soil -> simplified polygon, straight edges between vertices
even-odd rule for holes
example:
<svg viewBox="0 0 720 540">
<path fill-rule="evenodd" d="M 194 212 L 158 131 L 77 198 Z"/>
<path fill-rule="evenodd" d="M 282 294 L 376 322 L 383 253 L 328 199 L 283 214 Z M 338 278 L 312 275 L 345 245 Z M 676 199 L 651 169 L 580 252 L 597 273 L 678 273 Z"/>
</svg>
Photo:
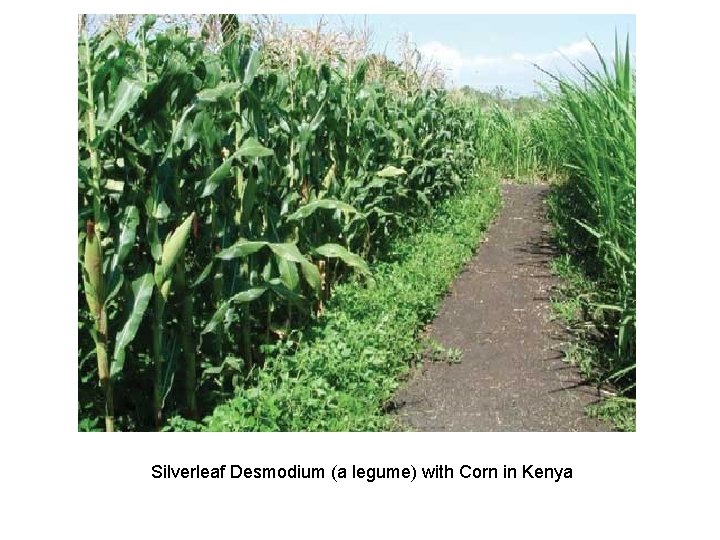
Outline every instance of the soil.
<svg viewBox="0 0 720 540">
<path fill-rule="evenodd" d="M 436 318 L 427 329 L 426 336 L 445 347 L 459 349 L 462 353 L 461 363 L 424 362 L 392 400 L 394 411 L 403 426 L 416 431 L 610 431 L 612 426 L 585 416 L 584 407 L 598 400 L 598 390 L 585 384 L 577 369 L 563 360 L 562 350 L 571 339 L 562 325 L 553 321 L 550 305 L 550 295 L 559 280 L 551 273 L 550 263 L 555 253 L 549 238 L 550 226 L 545 217 L 545 198 L 549 188 L 543 185 L 508 185 L 503 186 L 504 208 L 474 257 L 453 285 Z"/>
</svg>

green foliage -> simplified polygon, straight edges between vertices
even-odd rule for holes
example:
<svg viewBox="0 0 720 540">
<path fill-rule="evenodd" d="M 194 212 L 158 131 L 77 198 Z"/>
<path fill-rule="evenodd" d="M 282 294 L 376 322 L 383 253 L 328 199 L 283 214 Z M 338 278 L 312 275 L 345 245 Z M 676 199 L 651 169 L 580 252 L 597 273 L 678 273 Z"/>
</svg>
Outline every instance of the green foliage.
<svg viewBox="0 0 720 540">
<path fill-rule="evenodd" d="M 617 46 L 612 69 L 601 57 L 602 71 L 594 74 L 583 66 L 576 67 L 583 78 L 581 83 L 558 79 L 556 101 L 560 115 L 558 119 L 558 138 L 565 149 L 567 180 L 556 185 L 549 200 L 550 215 L 555 225 L 556 241 L 567 255 L 555 266 L 569 285 L 555 309 L 578 330 L 581 340 L 572 355 L 586 374 L 601 386 L 609 384 L 621 395 L 611 403 L 601 404 L 594 412 L 601 417 L 613 419 L 619 429 L 634 429 L 636 344 L 636 119 L 635 76 L 630 64 L 628 44 L 623 51 Z"/>
<path fill-rule="evenodd" d="M 587 408 L 588 415 L 612 422 L 616 429 L 623 431 L 634 431 L 635 417 L 634 387 L 625 389 L 616 383 L 621 377 L 629 375 L 625 380 L 634 382 L 634 364 L 625 368 L 625 372 L 619 371 L 615 360 L 617 352 L 615 342 L 603 332 L 604 308 L 596 304 L 596 299 L 608 294 L 601 287 L 601 283 L 588 277 L 578 258 L 566 253 L 554 259 L 553 272 L 562 278 L 562 286 L 552 300 L 552 307 L 555 315 L 563 322 L 574 337 L 573 341 L 564 352 L 567 360 L 578 368 L 585 379 L 596 384 L 599 390 L 609 397 Z M 609 374 L 617 374 L 614 379 L 609 378 Z M 619 391 L 627 396 L 616 395 Z M 550 194 L 553 201 L 556 194 Z M 609 381 L 615 385 L 607 385 Z"/>
<path fill-rule="evenodd" d="M 636 431 L 636 403 L 635 399 L 619 397 L 609 397 L 600 403 L 590 406 L 588 412 L 590 416 L 603 420 L 612 421 L 617 431 L 632 432 Z"/>
<path fill-rule="evenodd" d="M 421 346 L 421 350 L 423 359 L 435 362 L 446 362 L 452 364 L 461 362 L 463 354 L 462 350 L 455 348 L 447 348 L 437 341 L 430 338 L 423 338 Z"/>
<path fill-rule="evenodd" d="M 416 331 L 434 312 L 440 294 L 469 255 L 498 201 L 495 187 L 467 182 L 479 168 L 518 179 L 567 175 L 570 179 L 555 192 L 552 208 L 560 236 L 598 287 L 579 308 L 585 309 L 614 350 L 601 377 L 633 393 L 635 346 L 635 93 L 627 52 L 600 75 L 585 71 L 582 85 L 558 80 L 558 92 L 548 100 L 508 100 L 500 92 L 485 103 L 476 95 L 457 100 L 438 90 L 408 90 L 399 71 L 387 68 L 384 81 L 366 81 L 369 62 L 362 60 L 352 69 L 340 60 L 326 63 L 300 55 L 284 66 L 252 47 L 252 36 L 232 18 L 223 22 L 223 46 L 216 51 L 178 27 L 148 34 L 156 20 L 149 16 L 130 42 L 111 32 L 90 38 L 82 35 L 78 45 L 78 330 L 79 430 L 112 429 L 385 429 L 389 421 L 378 412 L 411 357 L 418 354 Z M 448 360 L 459 361 L 458 351 L 447 351 Z M 206 424 L 196 421 L 214 410 Z"/>
<path fill-rule="evenodd" d="M 558 239 L 593 283 L 591 294 L 587 296 L 586 311 L 603 340 L 612 345 L 602 380 L 617 384 L 624 393 L 634 394 L 636 299 L 636 196 L 635 117 L 636 105 L 633 74 L 630 64 L 628 45 L 623 52 L 617 47 L 613 70 L 603 62 L 603 71 L 597 74 L 578 67 L 584 79 L 582 84 L 559 80 L 558 100 L 563 112 L 562 127 L 567 154 L 568 180 L 556 188 L 551 201 L 551 214 L 557 226 Z"/>
<path fill-rule="evenodd" d="M 493 172 L 503 178 L 523 182 L 529 182 L 553 178 L 561 174 L 564 161 L 564 148 L 559 126 L 560 112 L 557 101 L 554 97 L 536 96 L 508 97 L 501 87 L 489 93 L 464 87 L 449 94 L 452 100 L 473 111 L 474 122 L 478 132 L 475 141 L 477 154 L 483 170 Z"/>
<path fill-rule="evenodd" d="M 106 417 L 106 428 L 129 430 L 160 428 L 168 416 L 203 414 L 255 377 L 266 351 L 290 333 L 314 322 L 335 286 L 361 274 L 362 283 L 373 284 L 367 265 L 379 259 L 394 236 L 411 233 L 438 203 L 460 189 L 475 168 L 474 139 L 477 135 L 472 117 L 440 91 L 391 92 L 385 84 L 366 81 L 366 61 L 351 70 L 341 62 L 329 64 L 298 56 L 290 70 L 266 64 L 245 30 L 235 27 L 219 52 L 209 51 L 203 41 L 176 27 L 149 34 L 154 21 L 149 17 L 131 42 L 111 32 L 79 41 L 78 116 L 79 372 L 80 418 Z"/>
<path fill-rule="evenodd" d="M 517 112 L 494 105 L 488 110 L 476 109 L 475 113 L 478 132 L 476 139 L 476 148 L 484 170 L 492 170 L 501 177 L 521 181 L 532 181 L 554 177 L 559 174 L 563 160 L 563 147 L 558 136 L 558 109 L 549 106 L 533 112 Z"/>
<path fill-rule="evenodd" d="M 485 229 L 499 206 L 499 191 L 496 184 L 487 180 L 475 180 L 459 195 L 443 203 L 426 226 L 409 238 L 397 241 L 389 249 L 390 261 L 377 263 L 371 268 L 377 284 L 371 288 L 356 280 L 337 286 L 334 297 L 316 325 L 306 334 L 268 347 L 264 369 L 257 373 L 255 383 L 239 389 L 233 399 L 217 408 L 206 420 L 206 429 L 214 431 L 309 431 L 384 430 L 393 428 L 391 417 L 381 414 L 381 408 L 398 386 L 398 376 L 409 369 L 409 360 L 423 354 L 423 346 L 416 337 L 420 329 L 434 315 L 443 295 L 463 265 L 469 260 Z M 444 351 L 447 362 L 461 361 L 459 350 Z"/>
</svg>

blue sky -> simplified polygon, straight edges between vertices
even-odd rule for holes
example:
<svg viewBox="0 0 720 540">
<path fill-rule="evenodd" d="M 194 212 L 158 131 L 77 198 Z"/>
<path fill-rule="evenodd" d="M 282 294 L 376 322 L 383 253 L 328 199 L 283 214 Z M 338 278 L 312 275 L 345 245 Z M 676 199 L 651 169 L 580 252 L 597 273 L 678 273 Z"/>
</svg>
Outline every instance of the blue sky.
<svg viewBox="0 0 720 540">
<path fill-rule="evenodd" d="M 379 52 L 386 51 L 392 57 L 396 48 L 397 36 L 408 31 L 424 57 L 435 59 L 448 73 L 449 86 L 469 85 L 486 91 L 500 85 L 515 94 L 530 94 L 536 90 L 535 80 L 548 80 L 532 63 L 535 63 L 552 72 L 572 73 L 564 56 L 576 61 L 581 61 L 593 67 L 598 65 L 588 38 L 595 43 L 603 54 L 611 54 L 614 49 L 615 30 L 622 41 L 629 34 L 631 53 L 635 53 L 635 15 L 367 15 L 367 22 L 373 32 L 372 50 Z M 282 20 L 295 26 L 314 26 L 319 15 L 283 15 Z M 340 26 L 344 23 L 362 23 L 366 16 L 362 15 L 327 16 L 330 26 Z"/>
</svg>

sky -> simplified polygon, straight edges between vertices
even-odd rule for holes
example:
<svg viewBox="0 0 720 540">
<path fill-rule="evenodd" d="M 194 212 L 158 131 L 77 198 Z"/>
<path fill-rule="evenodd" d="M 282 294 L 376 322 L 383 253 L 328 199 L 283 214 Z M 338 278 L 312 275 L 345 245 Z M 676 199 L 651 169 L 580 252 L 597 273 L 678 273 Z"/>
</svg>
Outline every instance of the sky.
<svg viewBox="0 0 720 540">
<path fill-rule="evenodd" d="M 490 90 L 501 85 L 513 95 L 528 95 L 538 91 L 536 81 L 546 82 L 549 78 L 532 64 L 554 73 L 561 73 L 572 76 L 569 60 L 582 62 L 592 68 L 600 67 L 591 40 L 605 57 L 613 54 L 616 30 L 622 43 L 629 35 L 631 55 L 635 53 L 635 15 L 345 15 L 327 17 L 330 26 L 340 27 L 344 24 L 361 24 L 366 20 L 372 31 L 372 50 L 394 56 L 398 36 L 408 32 L 422 54 L 437 61 L 447 72 L 447 87 L 457 87 L 466 85 L 483 90 Z M 294 26 L 314 26 L 320 15 L 282 15 L 281 19 Z"/>
</svg>

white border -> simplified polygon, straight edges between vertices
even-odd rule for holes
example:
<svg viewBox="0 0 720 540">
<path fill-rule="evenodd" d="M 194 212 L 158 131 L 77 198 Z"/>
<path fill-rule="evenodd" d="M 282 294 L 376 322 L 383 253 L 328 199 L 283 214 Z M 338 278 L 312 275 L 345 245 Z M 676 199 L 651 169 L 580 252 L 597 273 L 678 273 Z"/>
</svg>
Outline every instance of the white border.
<svg viewBox="0 0 720 540">
<path fill-rule="evenodd" d="M 414 12 L 491 13 L 637 13 L 638 165 L 639 433 L 627 434 L 210 434 L 88 436 L 76 434 L 75 323 L 75 142 L 76 12 L 116 12 L 117 2 L 63 4 L 61 8 L 23 4 L 21 13 L 5 11 L 3 86 L 5 154 L 3 228 L 4 334 L 8 348 L 3 356 L 4 492 L 9 499 L 2 528 L 27 538 L 57 532 L 78 538 L 147 536 L 209 537 L 224 535 L 343 537 L 569 537 L 711 536 L 717 474 L 711 462 L 718 448 L 708 439 L 716 428 L 718 356 L 715 338 L 718 332 L 717 198 L 716 18 L 702 2 L 556 1 L 539 4 L 530 0 L 471 6 L 457 1 L 412 6 Z M 281 465 L 288 462 L 306 464 L 482 464 L 525 463 L 573 467 L 575 479 L 556 483 L 529 481 L 328 484 L 226 481 L 222 483 L 151 480 L 149 466 L 155 463 L 186 464 L 244 463 Z M 361 3 L 303 2 L 304 13 L 399 13 L 407 4 L 371 1 Z M 243 6 L 210 1 L 200 4 L 173 2 L 175 12 L 228 12 Z M 168 3 L 130 1 L 121 6 L 128 11 L 167 11 Z M 300 6 L 289 2 L 263 2 L 262 12 L 298 12 Z"/>
</svg>

